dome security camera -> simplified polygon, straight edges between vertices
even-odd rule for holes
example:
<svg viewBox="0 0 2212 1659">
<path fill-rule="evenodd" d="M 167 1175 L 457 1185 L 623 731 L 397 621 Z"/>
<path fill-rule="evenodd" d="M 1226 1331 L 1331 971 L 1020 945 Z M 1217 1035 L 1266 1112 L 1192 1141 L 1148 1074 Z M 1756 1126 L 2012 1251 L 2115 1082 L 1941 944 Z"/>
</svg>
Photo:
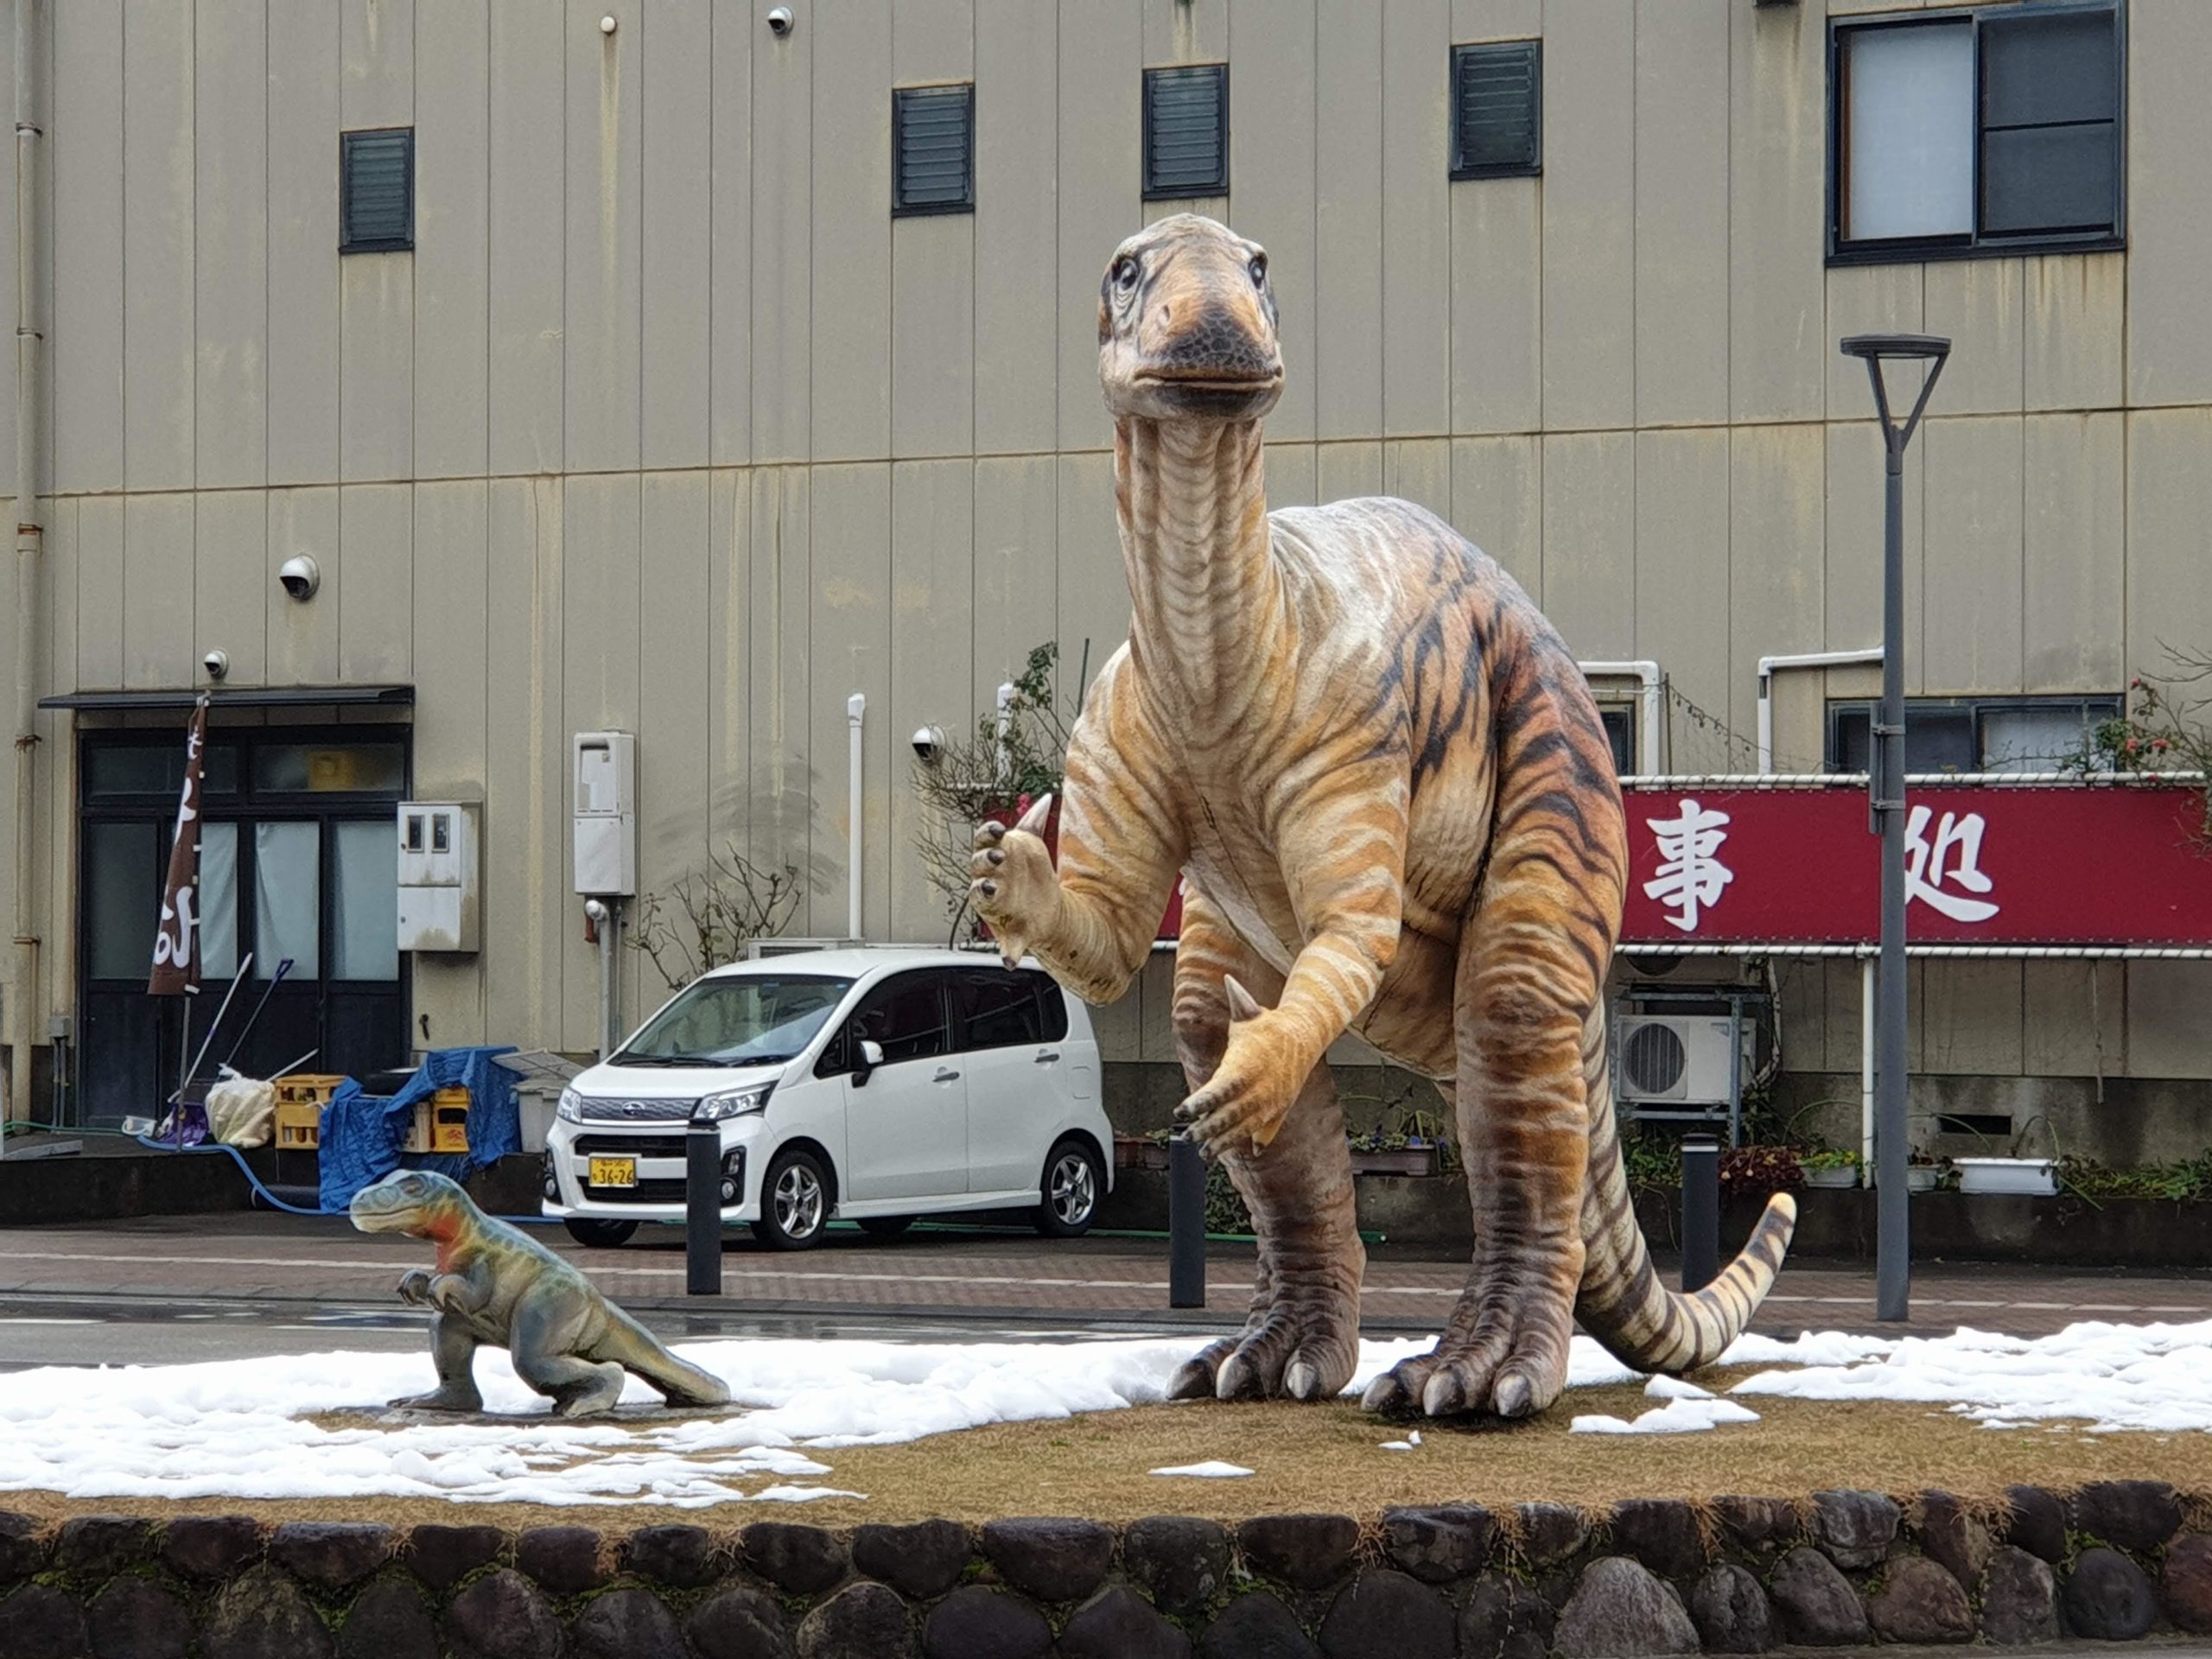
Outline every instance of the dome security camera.
<svg viewBox="0 0 2212 1659">
<path fill-rule="evenodd" d="M 779 38 L 789 36 L 795 25 L 795 17 L 791 6 L 779 5 L 770 10 L 766 20 L 772 33 Z"/>
<path fill-rule="evenodd" d="M 925 763 L 933 762 L 941 752 L 944 741 L 941 728 L 932 725 L 925 725 L 915 731 L 910 741 L 913 750 L 918 758 Z"/>
<path fill-rule="evenodd" d="M 319 567 L 312 556 L 299 554 L 288 559 L 279 567 L 278 581 L 289 597 L 297 601 L 304 602 L 313 597 L 319 586 Z"/>
<path fill-rule="evenodd" d="M 206 672 L 211 680 L 220 681 L 226 676 L 229 665 L 229 658 L 226 652 L 219 648 L 208 651 L 201 660 Z"/>
</svg>

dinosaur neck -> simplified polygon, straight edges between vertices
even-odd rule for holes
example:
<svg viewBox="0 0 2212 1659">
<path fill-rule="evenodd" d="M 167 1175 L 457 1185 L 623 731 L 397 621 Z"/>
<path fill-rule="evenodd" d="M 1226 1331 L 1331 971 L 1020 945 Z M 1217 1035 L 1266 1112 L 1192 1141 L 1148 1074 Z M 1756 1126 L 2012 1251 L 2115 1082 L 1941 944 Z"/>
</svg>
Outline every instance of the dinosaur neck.
<svg viewBox="0 0 2212 1659">
<path fill-rule="evenodd" d="M 438 1207 L 425 1210 L 422 1226 L 414 1230 L 417 1236 L 431 1240 L 436 1243 L 436 1262 L 440 1272 L 448 1271 L 457 1249 L 463 1224 L 461 1217 L 448 1209 Z"/>
<path fill-rule="evenodd" d="M 1132 650 L 1151 685 L 1178 688 L 1184 717 L 1201 721 L 1243 701 L 1224 696 L 1240 690 L 1241 676 L 1262 657 L 1252 642 L 1270 637 L 1283 602 L 1281 574 L 1270 554 L 1260 422 L 1165 422 L 1123 416 L 1116 423 L 1116 499 L 1121 536 L 1133 601 Z"/>
</svg>

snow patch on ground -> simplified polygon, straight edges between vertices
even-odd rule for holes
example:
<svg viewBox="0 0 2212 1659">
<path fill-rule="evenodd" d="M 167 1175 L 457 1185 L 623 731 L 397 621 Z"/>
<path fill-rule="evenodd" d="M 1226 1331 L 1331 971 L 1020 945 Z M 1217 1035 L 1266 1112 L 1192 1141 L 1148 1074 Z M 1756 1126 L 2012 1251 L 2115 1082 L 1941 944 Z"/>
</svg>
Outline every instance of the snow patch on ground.
<svg viewBox="0 0 2212 1659">
<path fill-rule="evenodd" d="M 1222 1460 L 1209 1460 L 1193 1464 L 1153 1469 L 1148 1473 L 1160 1477 L 1182 1477 L 1208 1478 L 1229 1478 L 1251 1476 L 1255 1471 L 1249 1468 Z"/>
</svg>

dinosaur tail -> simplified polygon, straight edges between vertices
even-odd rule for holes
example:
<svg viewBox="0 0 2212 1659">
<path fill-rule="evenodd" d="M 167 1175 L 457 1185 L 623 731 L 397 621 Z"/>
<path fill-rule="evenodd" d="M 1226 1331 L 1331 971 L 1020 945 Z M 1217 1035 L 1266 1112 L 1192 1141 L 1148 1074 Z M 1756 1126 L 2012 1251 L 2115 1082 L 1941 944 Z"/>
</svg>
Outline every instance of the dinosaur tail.
<svg viewBox="0 0 2212 1659">
<path fill-rule="evenodd" d="M 1634 1212 L 1620 1152 L 1602 1007 L 1591 1014 L 1584 1043 L 1586 1084 L 1591 1109 L 1589 1168 L 1581 1218 L 1586 1257 L 1575 1312 L 1584 1328 L 1618 1359 L 1641 1370 L 1679 1374 L 1714 1362 L 1744 1329 L 1771 1287 L 1794 1231 L 1797 1207 L 1789 1194 L 1775 1194 L 1742 1252 L 1707 1286 L 1692 1294 L 1672 1293 L 1659 1281 Z"/>
<path fill-rule="evenodd" d="M 729 1389 L 721 1379 L 674 1356 L 631 1316 L 610 1304 L 607 1309 L 609 1323 L 608 1334 L 596 1357 L 613 1360 L 661 1392 L 671 1405 L 709 1407 L 728 1403 Z"/>
</svg>

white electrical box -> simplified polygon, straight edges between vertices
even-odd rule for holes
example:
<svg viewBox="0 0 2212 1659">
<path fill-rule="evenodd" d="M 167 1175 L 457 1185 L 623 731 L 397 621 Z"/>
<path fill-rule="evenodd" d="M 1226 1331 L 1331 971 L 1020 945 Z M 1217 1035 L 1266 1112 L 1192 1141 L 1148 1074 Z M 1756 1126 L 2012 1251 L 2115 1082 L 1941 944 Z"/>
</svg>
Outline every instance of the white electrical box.
<svg viewBox="0 0 2212 1659">
<path fill-rule="evenodd" d="M 480 806 L 470 802 L 402 802 L 397 808 L 397 944 L 400 950 L 420 952 L 474 952 L 479 949 Z"/>
<path fill-rule="evenodd" d="M 572 740 L 574 891 L 585 896 L 627 897 L 636 893 L 636 740 L 634 734 L 620 732 L 577 733 Z"/>
<path fill-rule="evenodd" d="M 1731 1046 L 1737 1039 L 1737 1022 L 1727 1016 L 1624 1014 L 1617 1018 L 1611 1037 L 1617 1094 L 1628 1103 L 1726 1106 L 1732 1091 Z M 1738 1084 L 1752 1071 L 1739 1055 L 1734 1077 Z"/>
</svg>

